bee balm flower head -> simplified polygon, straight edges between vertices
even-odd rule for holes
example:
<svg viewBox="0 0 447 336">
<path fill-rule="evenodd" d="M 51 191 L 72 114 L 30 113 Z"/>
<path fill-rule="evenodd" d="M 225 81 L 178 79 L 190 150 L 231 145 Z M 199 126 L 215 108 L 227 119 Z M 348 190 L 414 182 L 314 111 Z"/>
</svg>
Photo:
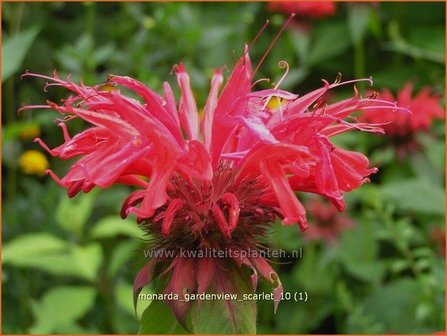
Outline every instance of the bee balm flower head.
<svg viewBox="0 0 447 336">
<path fill-rule="evenodd" d="M 201 118 L 193 95 L 188 74 L 182 63 L 174 68 L 181 94 L 178 104 L 169 84 L 164 82 L 162 96 L 156 93 L 142 83 L 130 77 L 110 76 L 106 85 L 89 86 L 62 79 L 56 73 L 51 77 L 29 73 L 24 74 L 49 80 L 48 86 L 63 86 L 73 94 L 59 104 L 49 102 L 45 105 L 27 106 L 23 109 L 48 108 L 57 110 L 64 118 L 59 121 L 66 141 L 52 150 L 40 139 L 35 140 L 52 155 L 64 159 L 78 158 L 64 177 L 59 178 L 51 171 L 47 171 L 72 197 L 81 191 L 87 192 L 95 187 L 107 188 L 115 184 L 129 184 L 137 188 L 124 202 L 121 213 L 123 218 L 133 213 L 144 229 L 156 237 L 152 249 L 164 251 L 203 251 L 210 249 L 227 252 L 224 257 L 203 257 L 166 254 L 152 258 L 137 275 L 134 287 L 135 295 L 156 277 L 163 277 L 167 283 L 165 291 L 177 293 L 181 298 L 187 293 L 198 293 L 210 290 L 224 292 L 236 290 L 230 274 L 248 269 L 254 289 L 260 277 L 274 286 L 275 310 L 279 302 L 282 289 L 279 277 L 262 255 L 259 242 L 269 226 L 279 217 L 285 225 L 298 224 L 301 230 L 307 229 L 306 211 L 295 194 L 308 191 L 327 198 L 340 210 L 344 209 L 343 193 L 358 188 L 377 169 L 369 167 L 368 159 L 362 154 L 337 147 L 331 141 L 332 136 L 353 130 L 380 132 L 380 128 L 348 118 L 352 112 L 377 106 L 394 108 L 394 104 L 359 97 L 355 91 L 354 97 L 332 104 L 318 104 L 319 100 L 327 91 L 351 82 L 341 83 L 339 79 L 333 84 L 323 81 L 322 87 L 306 94 L 298 95 L 280 89 L 254 90 L 252 66 L 247 48 L 225 82 L 221 70 L 216 70 L 212 78 L 208 98 Z M 89 128 L 73 136 L 69 135 L 66 125 L 72 118 L 81 118 L 90 124 Z M 168 302 L 180 322 L 184 325 L 191 302 Z M 138 99 L 122 94 L 121 87 L 133 91 Z"/>
</svg>

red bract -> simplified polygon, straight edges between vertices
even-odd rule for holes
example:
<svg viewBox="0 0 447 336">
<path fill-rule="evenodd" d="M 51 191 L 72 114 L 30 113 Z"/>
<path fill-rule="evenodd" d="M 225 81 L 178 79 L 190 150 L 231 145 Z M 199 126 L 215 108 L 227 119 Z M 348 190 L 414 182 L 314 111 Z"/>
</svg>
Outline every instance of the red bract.
<svg viewBox="0 0 447 336">
<path fill-rule="evenodd" d="M 329 16 L 334 15 L 336 11 L 336 7 L 334 2 L 328 1 L 319 1 L 315 2 L 307 1 L 270 1 L 268 7 L 269 5 L 269 10 L 281 12 L 287 14 L 296 13 L 296 15 L 301 17 L 316 18 L 320 19 Z"/>
<path fill-rule="evenodd" d="M 397 101 L 397 105 L 407 107 L 411 112 L 403 110 L 394 111 L 389 109 L 383 108 L 372 109 L 363 114 L 362 119 L 371 123 L 382 123 L 386 134 L 390 136 L 401 137 L 406 137 L 421 131 L 427 131 L 431 126 L 434 119 L 440 119 L 444 118 L 444 111 L 440 104 L 441 96 L 430 93 L 432 90 L 428 87 L 424 88 L 413 97 L 412 95 L 413 87 L 413 83 L 407 83 L 401 91 L 399 91 L 396 98 L 393 95 L 389 90 L 385 89 L 380 94 L 380 99 L 392 102 Z"/>
<path fill-rule="evenodd" d="M 156 276 L 168 277 L 166 290 L 182 295 L 187 291 L 206 291 L 213 284 L 213 290 L 227 292 L 236 286 L 230 279 L 225 279 L 225 273 L 240 272 L 241 267 L 250 269 L 253 284 L 256 288 L 258 274 L 274 285 L 276 308 L 282 289 L 278 276 L 260 254 L 259 239 L 279 216 L 287 226 L 297 222 L 303 231 L 307 228 L 306 211 L 294 193 L 303 191 L 323 195 L 340 210 L 344 209 L 343 193 L 359 187 L 377 169 L 368 167 L 368 160 L 364 155 L 336 147 L 330 140 L 332 136 L 352 130 L 382 132 L 379 127 L 348 118 L 354 111 L 380 106 L 393 109 L 395 104 L 359 97 L 356 91 L 353 97 L 333 104 L 319 104 L 319 99 L 329 90 L 350 82 L 330 84 L 324 80 L 321 88 L 301 96 L 279 89 L 253 91 L 251 62 L 247 50 L 239 60 L 220 93 L 224 77 L 219 69 L 212 76 L 210 92 L 201 118 L 191 89 L 189 77 L 182 64 L 174 67 L 181 93 L 178 107 L 168 82 L 163 84 L 164 92 L 162 97 L 131 77 L 110 76 L 107 84 L 92 87 L 60 79 L 56 73 L 51 77 L 28 73 L 24 75 L 47 79 L 53 85 L 65 87 L 74 93 L 59 105 L 52 102 L 42 106 L 27 106 L 22 109 L 49 108 L 57 110 L 65 117 L 60 122 L 66 142 L 51 150 L 40 139 L 36 139 L 49 153 L 62 159 L 79 158 L 62 179 L 48 172 L 72 197 L 82 190 L 86 192 L 96 186 L 107 188 L 114 184 L 123 183 L 139 187 L 124 202 L 121 213 L 123 217 L 134 213 L 142 227 L 157 238 L 151 250 L 164 251 L 200 251 L 211 249 L 228 252 L 224 258 L 205 258 L 167 254 L 154 257 L 137 276 L 134 287 L 136 294 Z M 91 127 L 73 137 L 69 136 L 65 123 L 72 118 L 83 118 Z M 189 303 L 169 302 L 179 321 L 185 324 Z M 130 90 L 140 98 L 135 99 L 123 94 L 119 88 Z"/>
</svg>

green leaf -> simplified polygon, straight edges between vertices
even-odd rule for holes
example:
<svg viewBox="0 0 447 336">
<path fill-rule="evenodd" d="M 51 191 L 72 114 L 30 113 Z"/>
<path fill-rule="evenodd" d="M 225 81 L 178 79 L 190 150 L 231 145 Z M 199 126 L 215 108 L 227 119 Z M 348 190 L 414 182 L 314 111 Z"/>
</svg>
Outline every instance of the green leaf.
<svg viewBox="0 0 447 336">
<path fill-rule="evenodd" d="M 37 256 L 31 256 L 25 259 L 16 260 L 14 263 L 14 266 L 19 267 L 35 269 L 49 273 L 58 276 L 71 276 L 78 277 L 84 279 L 82 272 L 79 272 L 78 268 L 73 266 L 74 259 L 70 253 L 66 252 L 62 253 L 60 252 L 56 254 L 41 255 Z"/>
<path fill-rule="evenodd" d="M 348 49 L 350 45 L 350 39 L 346 38 L 349 33 L 347 26 L 343 23 L 336 23 L 334 22 L 330 24 L 324 24 L 318 27 L 314 32 L 314 39 L 311 48 L 308 60 L 309 60 L 309 64 L 317 65 L 317 64 L 339 55 Z"/>
<path fill-rule="evenodd" d="M 144 235 L 143 231 L 136 225 L 134 221 L 130 219 L 124 220 L 116 216 L 110 216 L 104 218 L 97 222 L 97 223 L 90 232 L 90 237 L 95 238 L 108 238 L 120 235 L 125 235 L 134 238 L 138 238 L 143 239 Z"/>
<path fill-rule="evenodd" d="M 19 70 L 25 57 L 27 53 L 38 33 L 40 28 L 36 26 L 24 31 L 19 33 L 8 39 L 5 38 L 2 49 L 2 83 Z"/>
<path fill-rule="evenodd" d="M 355 44 L 359 43 L 363 38 L 365 33 L 368 26 L 371 9 L 370 4 L 352 3 L 347 5 L 348 9 L 348 20 L 350 33 L 352 40 Z"/>
<path fill-rule="evenodd" d="M 102 251 L 99 244 L 93 244 L 86 246 L 71 246 L 66 242 L 52 235 L 42 233 L 40 234 L 31 234 L 22 236 L 11 242 L 7 243 L 3 249 L 3 261 L 5 265 L 9 264 L 16 267 L 30 268 L 36 269 L 60 276 L 75 276 L 90 281 L 95 281 L 97 276 L 97 271 L 102 261 Z"/>
<path fill-rule="evenodd" d="M 302 64 L 306 64 L 308 61 L 309 50 L 310 40 L 310 35 L 308 30 L 300 29 L 292 29 L 289 34 L 291 41 L 292 45 L 294 48 L 298 56 L 300 61 Z"/>
<path fill-rule="evenodd" d="M 92 211 L 94 203 L 95 198 L 99 190 L 93 190 L 86 194 L 80 194 L 75 198 L 68 198 L 64 197 L 58 207 L 56 211 L 56 219 L 60 227 L 64 228 L 68 232 L 73 233 L 79 237 L 82 235 L 83 228 Z"/>
<path fill-rule="evenodd" d="M 386 285 L 376 288 L 364 301 L 361 306 L 366 314 L 372 316 L 376 321 L 380 321 L 385 324 L 387 330 L 402 333 L 412 333 L 416 332 L 414 329 L 416 325 L 415 316 L 415 312 L 416 306 L 419 301 L 419 297 L 421 289 L 417 282 L 408 278 L 402 278 Z"/>
<path fill-rule="evenodd" d="M 384 264 L 376 260 L 378 248 L 374 233 L 374 229 L 371 223 L 366 222 L 358 225 L 355 229 L 348 230 L 343 233 L 340 241 L 339 250 L 340 257 L 349 273 L 364 281 L 379 282 L 384 274 L 385 268 Z"/>
<path fill-rule="evenodd" d="M 445 193 L 441 185 L 433 184 L 424 178 L 418 178 L 416 179 L 411 179 L 388 184 L 381 188 L 381 191 L 385 197 L 392 201 L 397 208 L 403 211 L 409 211 L 413 213 L 424 213 L 441 215 L 445 215 Z"/>
<path fill-rule="evenodd" d="M 95 298 L 95 289 L 88 286 L 60 286 L 52 289 L 44 294 L 42 298 L 39 302 L 33 302 L 32 308 L 36 321 L 32 328 L 28 331 L 33 334 L 46 334 L 54 332 L 59 326 L 70 325 L 75 321 L 85 315 L 92 306 Z"/>
<path fill-rule="evenodd" d="M 228 278 L 236 284 L 238 299 L 229 301 L 221 300 L 203 300 L 199 306 L 198 301 L 193 302 L 190 314 L 190 329 L 195 334 L 256 334 L 256 300 L 241 300 L 244 294 L 253 293 L 252 286 L 248 272 L 242 272 L 234 271 L 228 273 Z M 209 290 L 211 294 L 219 291 Z"/>
<path fill-rule="evenodd" d="M 136 252 L 140 246 L 140 242 L 133 240 L 128 240 L 122 242 L 113 249 L 108 266 L 107 271 L 107 277 L 112 278 L 117 274 L 118 270 L 130 260 L 135 258 Z"/>
<path fill-rule="evenodd" d="M 186 332 L 181 326 L 178 322 L 168 306 L 163 302 L 158 300 L 154 300 L 144 312 L 141 319 L 141 323 L 140 328 L 138 332 L 140 334 L 186 334 Z"/>
<path fill-rule="evenodd" d="M 93 281 L 97 278 L 97 273 L 103 259 L 102 251 L 101 247 L 99 243 L 95 243 L 85 246 L 77 246 L 73 249 L 72 254 L 74 263 L 72 267 L 76 268 L 80 275 L 82 275 L 86 279 Z"/>
<path fill-rule="evenodd" d="M 38 258 L 44 255 L 48 255 L 50 253 L 59 252 L 67 249 L 68 243 L 59 238 L 48 233 L 31 233 L 22 235 L 15 239 L 4 244 L 2 252 L 2 261 L 6 264 L 19 264 L 23 261 L 27 260 L 31 257 L 36 257 Z"/>
</svg>

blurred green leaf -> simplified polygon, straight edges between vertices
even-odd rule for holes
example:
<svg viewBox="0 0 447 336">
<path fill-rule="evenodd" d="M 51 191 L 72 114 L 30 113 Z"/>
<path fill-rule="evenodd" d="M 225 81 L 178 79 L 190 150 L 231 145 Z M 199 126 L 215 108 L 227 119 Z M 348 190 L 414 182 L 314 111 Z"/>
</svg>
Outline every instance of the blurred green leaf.
<svg viewBox="0 0 447 336">
<path fill-rule="evenodd" d="M 40 27 L 36 26 L 25 31 L 17 33 L 17 34 L 9 38 L 4 37 L 4 40 L 2 48 L 2 83 L 19 70 L 26 55 L 33 42 L 40 31 Z"/>
<path fill-rule="evenodd" d="M 111 253 L 110 260 L 108 265 L 107 274 L 108 277 L 113 279 L 121 267 L 127 263 L 130 260 L 134 259 L 137 255 L 138 247 L 140 247 L 140 242 L 133 240 L 129 240 L 118 243 L 120 244 L 114 247 Z"/>
<path fill-rule="evenodd" d="M 417 212 L 441 215 L 445 215 L 445 193 L 443 189 L 440 185 L 433 184 L 424 178 L 419 178 L 415 179 L 410 179 L 387 184 L 380 189 L 384 196 L 391 200 L 397 208 L 403 211 L 410 211 L 414 213 L 419 213 Z"/>
<path fill-rule="evenodd" d="M 331 266 L 324 263 L 319 252 L 317 252 L 315 244 L 304 247 L 303 258 L 298 260 L 293 270 L 293 277 L 295 282 L 300 284 L 304 289 L 313 293 L 318 293 L 318 295 L 323 295 L 328 292 L 332 291 L 334 278 L 332 272 L 327 270 L 332 270 Z"/>
<path fill-rule="evenodd" d="M 346 38 L 349 34 L 348 28 L 345 23 L 333 22 L 329 24 L 323 24 L 318 27 L 315 30 L 313 34 L 313 39 L 311 44 L 311 48 L 308 60 L 309 60 L 309 64 L 316 65 L 321 62 L 325 61 L 341 54 L 347 50 L 350 45 L 350 39 Z"/>
<path fill-rule="evenodd" d="M 92 211 L 95 198 L 99 190 L 94 189 L 88 193 L 80 193 L 74 198 L 70 198 L 64 197 L 61 201 L 56 211 L 56 219 L 59 225 L 68 232 L 72 233 L 79 237 L 82 235 L 83 228 Z"/>
<path fill-rule="evenodd" d="M 95 238 L 108 238 L 120 235 L 125 235 L 134 238 L 144 239 L 144 232 L 136 225 L 134 221 L 130 219 L 124 220 L 119 217 L 115 215 L 106 217 L 97 222 L 90 232 L 90 237 Z"/>
<path fill-rule="evenodd" d="M 3 250 L 3 263 L 18 267 L 36 269 L 60 276 L 75 276 L 90 281 L 94 281 L 97 276 L 97 271 L 102 261 L 102 251 L 99 244 L 91 244 L 87 246 L 70 246 L 69 243 L 49 234 L 42 233 L 25 235 L 20 237 L 6 244 Z"/>
<path fill-rule="evenodd" d="M 363 38 L 365 34 L 366 30 L 368 26 L 371 9 L 371 5 L 368 3 L 351 3 L 347 4 L 348 10 L 348 21 L 350 33 L 352 40 L 354 44 L 359 43 Z"/>
<path fill-rule="evenodd" d="M 435 174 L 444 177 L 445 165 L 446 146 L 445 141 L 440 139 L 436 139 L 430 134 L 419 133 L 418 136 L 418 140 L 422 142 L 425 148 L 424 153 L 430 162 L 433 167 L 439 171 Z M 422 175 L 421 173 L 417 175 Z"/>
<path fill-rule="evenodd" d="M 2 250 L 2 262 L 6 264 L 19 264 L 31 257 L 38 257 L 65 250 L 69 246 L 68 243 L 61 239 L 48 233 L 30 233 L 28 234 L 24 234 L 11 241 L 5 243 Z"/>
<path fill-rule="evenodd" d="M 386 50 L 404 54 L 414 58 L 415 59 L 422 59 L 430 61 L 441 64 L 445 64 L 445 53 L 441 52 L 434 51 L 416 46 L 410 44 L 407 40 L 402 37 L 399 26 L 396 20 L 389 24 L 389 34 L 392 42 L 383 43 Z"/>
<path fill-rule="evenodd" d="M 368 315 L 372 315 L 375 319 L 384 323 L 389 333 L 392 333 L 398 330 L 403 333 L 412 333 L 416 332 L 415 309 L 419 299 L 418 297 L 421 292 L 421 289 L 414 279 L 402 278 L 396 280 L 391 283 L 376 288 L 371 294 L 366 297 L 361 306 Z"/>
<path fill-rule="evenodd" d="M 75 246 L 72 252 L 73 259 L 73 263 L 72 267 L 76 268 L 79 273 L 85 278 L 91 281 L 95 281 L 97 277 L 97 273 L 100 266 L 102 262 L 103 256 L 101 247 L 99 243 L 93 243 L 86 246 Z"/>
<path fill-rule="evenodd" d="M 355 228 L 343 232 L 339 246 L 338 252 L 347 270 L 353 275 L 365 281 L 379 282 L 384 275 L 385 265 L 376 259 L 378 251 L 378 245 L 375 238 L 374 229 L 371 223 L 365 222 Z"/>
<path fill-rule="evenodd" d="M 62 286 L 53 288 L 44 294 L 40 301 L 34 302 L 32 306 L 36 321 L 32 328 L 28 331 L 31 333 L 46 334 L 53 333 L 55 329 L 60 326 L 70 325 L 87 313 L 94 303 L 95 291 L 94 287 L 84 286 Z"/>
<path fill-rule="evenodd" d="M 302 29 L 296 28 L 298 29 L 292 29 L 289 33 L 290 39 L 295 50 L 299 58 L 300 64 L 307 64 L 308 60 L 310 40 L 310 31 L 306 29 Z"/>
</svg>

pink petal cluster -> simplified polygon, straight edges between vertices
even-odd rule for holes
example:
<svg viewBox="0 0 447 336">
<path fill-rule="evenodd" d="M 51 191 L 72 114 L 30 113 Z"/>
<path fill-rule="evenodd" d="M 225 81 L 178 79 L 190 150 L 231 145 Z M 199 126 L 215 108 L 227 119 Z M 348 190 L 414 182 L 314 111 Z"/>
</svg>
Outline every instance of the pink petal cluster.
<svg viewBox="0 0 447 336">
<path fill-rule="evenodd" d="M 434 119 L 444 119 L 444 110 L 441 106 L 441 96 L 433 94 L 431 87 L 426 87 L 413 96 L 413 84 L 409 82 L 398 92 L 396 98 L 389 89 L 384 89 L 380 94 L 380 99 L 391 102 L 397 101 L 397 105 L 407 107 L 411 112 L 400 110 L 394 111 L 389 109 L 383 108 L 370 109 L 362 115 L 362 120 L 371 123 L 383 123 L 382 127 L 388 136 L 405 137 L 421 131 L 427 131 L 431 126 Z"/>
</svg>

